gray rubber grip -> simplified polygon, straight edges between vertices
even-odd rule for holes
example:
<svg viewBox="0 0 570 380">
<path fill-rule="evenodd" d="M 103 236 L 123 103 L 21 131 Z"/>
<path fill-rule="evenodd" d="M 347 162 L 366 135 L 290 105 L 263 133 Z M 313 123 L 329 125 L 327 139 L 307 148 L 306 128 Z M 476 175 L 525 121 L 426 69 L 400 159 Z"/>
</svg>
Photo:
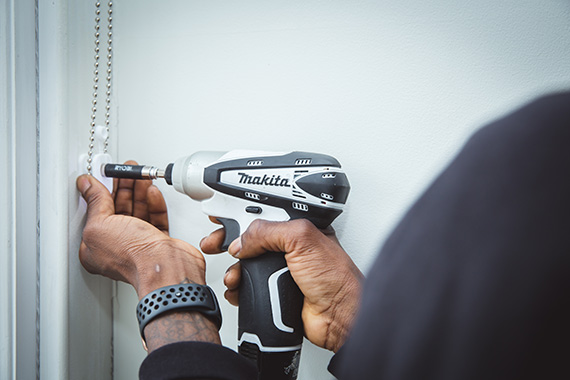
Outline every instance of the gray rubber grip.
<svg viewBox="0 0 570 380">
<path fill-rule="evenodd" d="M 242 273 L 239 296 L 239 305 L 238 336 L 241 342 L 238 351 L 244 356 L 254 361 L 258 367 L 259 375 L 258 380 L 292 380 L 296 378 L 301 347 L 303 340 L 303 327 L 301 317 L 301 312 L 303 301 L 303 295 L 294 281 L 287 267 L 283 253 L 270 252 L 256 258 L 241 260 Z"/>
</svg>

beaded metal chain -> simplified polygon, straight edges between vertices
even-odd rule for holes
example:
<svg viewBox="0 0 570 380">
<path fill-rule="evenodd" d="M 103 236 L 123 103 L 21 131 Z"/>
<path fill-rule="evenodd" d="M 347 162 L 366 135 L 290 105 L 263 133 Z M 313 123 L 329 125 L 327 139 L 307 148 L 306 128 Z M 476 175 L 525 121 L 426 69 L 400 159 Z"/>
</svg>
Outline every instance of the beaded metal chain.
<svg viewBox="0 0 570 380">
<path fill-rule="evenodd" d="M 90 176 L 92 172 L 93 150 L 95 145 L 95 132 L 97 112 L 97 100 L 99 89 L 99 75 L 100 45 L 100 38 L 101 4 L 98 0 L 95 5 L 95 46 L 94 50 L 95 54 L 94 59 L 94 78 L 91 120 L 90 125 L 90 141 L 87 159 L 87 171 Z M 110 118 L 110 106 L 112 62 L 112 8 L 113 2 L 109 1 L 107 11 L 108 15 L 107 19 L 108 23 L 107 28 L 107 47 L 106 78 L 105 121 L 106 135 L 104 143 L 104 153 L 107 153 Z"/>
</svg>

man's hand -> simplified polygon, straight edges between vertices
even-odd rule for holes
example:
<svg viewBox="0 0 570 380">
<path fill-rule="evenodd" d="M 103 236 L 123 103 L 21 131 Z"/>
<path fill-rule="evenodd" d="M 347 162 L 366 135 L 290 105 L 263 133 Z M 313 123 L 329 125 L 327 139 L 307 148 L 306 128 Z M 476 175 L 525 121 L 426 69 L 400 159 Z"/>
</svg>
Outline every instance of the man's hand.
<svg viewBox="0 0 570 380">
<path fill-rule="evenodd" d="M 307 220 L 297 220 L 286 222 L 272 222 L 256 220 L 241 237 L 232 242 L 228 250 L 233 256 L 242 259 L 255 257 L 267 252 L 285 252 L 286 261 L 293 278 L 305 296 L 302 315 L 306 337 L 316 345 L 336 352 L 343 344 L 352 326 L 359 304 L 363 275 L 340 245 L 331 226 L 324 232 L 319 230 Z M 224 283 L 228 289 L 225 294 L 226 299 L 234 305 L 238 305 L 238 291 L 241 275 L 240 264 L 236 263 L 229 268 L 224 278 Z M 200 245 L 204 253 L 220 253 L 225 231 L 220 229 L 203 239 Z"/>
<path fill-rule="evenodd" d="M 183 283 L 194 283 L 205 284 L 205 261 L 203 256 L 196 248 L 185 242 L 168 236 L 168 221 L 166 204 L 161 193 L 150 181 L 125 179 L 115 180 L 113 195 L 101 183 L 91 176 L 84 175 L 77 178 L 77 187 L 87 203 L 87 217 L 79 253 L 80 260 L 85 269 L 93 274 L 98 274 L 133 285 L 140 299 L 155 289 L 165 286 Z M 219 343 L 219 335 L 213 323 L 199 313 L 171 312 L 162 315 L 151 322 L 145 328 L 146 341 L 149 351 L 166 344 L 184 340 L 205 341 Z M 137 164 L 131 161 L 126 163 Z"/>
<path fill-rule="evenodd" d="M 114 198 L 101 183 L 92 177 L 84 175 L 77 178 L 77 186 L 87 203 L 87 219 L 79 252 L 81 264 L 91 273 L 98 274 L 117 280 L 128 282 L 134 286 L 140 298 L 159 287 L 179 283 L 186 279 L 191 282 L 205 284 L 205 265 L 203 256 L 197 249 L 186 243 L 168 236 L 168 223 L 166 205 L 160 191 L 148 181 L 137 181 L 125 179 L 116 182 Z"/>
</svg>

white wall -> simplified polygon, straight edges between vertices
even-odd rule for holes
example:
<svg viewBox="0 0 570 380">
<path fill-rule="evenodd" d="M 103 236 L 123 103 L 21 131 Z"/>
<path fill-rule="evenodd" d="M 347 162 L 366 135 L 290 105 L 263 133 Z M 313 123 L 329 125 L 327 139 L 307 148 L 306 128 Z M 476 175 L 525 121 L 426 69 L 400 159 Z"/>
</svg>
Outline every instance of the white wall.
<svg viewBox="0 0 570 380">
<path fill-rule="evenodd" d="M 524 0 L 457 2 L 449 0 L 359 1 L 182 1 L 121 0 L 114 3 L 114 83 L 111 152 L 116 158 L 163 166 L 179 157 L 200 150 L 260 149 L 317 151 L 337 156 L 348 173 L 352 190 L 345 213 L 334 223 L 344 246 L 364 272 L 370 266 L 383 240 L 405 210 L 460 147 L 471 132 L 488 121 L 541 94 L 570 86 L 570 4 L 565 0 L 536 1 Z M 0 378 L 22 377 L 104 379 L 134 379 L 143 356 L 134 315 L 135 292 L 120 283 L 113 299 L 112 283 L 81 270 L 77 255 L 83 218 L 75 188 L 78 156 L 87 151 L 93 64 L 93 3 L 69 0 L 37 1 L 0 0 L 0 36 L 6 36 L 0 45 L 1 167 L 9 179 L 0 183 L 2 290 L 0 294 Z M 169 206 L 172 235 L 196 245 L 212 228 L 197 204 L 160 182 Z M 324 369 L 331 354 L 306 344 L 301 361 L 301 380 L 330 378 Z M 222 299 L 222 275 L 233 259 L 222 255 L 208 258 L 208 281 Z M 221 300 L 225 320 L 221 335 L 225 344 L 235 349 L 237 310 Z M 32 295 L 16 302 L 18 296 Z"/>
<path fill-rule="evenodd" d="M 143 163 L 163 166 L 179 157 L 199 150 L 262 149 L 281 151 L 304 150 L 333 154 L 343 163 L 353 187 L 345 213 L 334 223 L 344 246 L 363 270 L 368 269 L 382 241 L 404 211 L 455 153 L 474 128 L 549 90 L 570 87 L 570 4 L 566 1 L 532 1 L 528 0 L 459 2 L 449 0 L 429 1 L 192 1 L 156 1 L 140 0 L 115 3 L 115 99 L 118 105 L 118 159 L 135 159 Z M 140 347 L 132 310 L 136 301 L 131 288 L 119 286 L 119 308 L 115 314 L 115 377 L 121 379 L 133 378 L 144 353 Z M 160 182 L 169 206 L 172 235 L 195 244 L 214 228 L 201 213 L 199 205 Z M 325 368 L 330 354 L 306 344 L 303 350 L 300 379 L 327 379 Z M 232 259 L 222 255 L 208 259 L 208 280 L 221 298 L 223 292 L 222 277 Z M 236 310 L 223 301 L 223 343 L 236 348 Z"/>
</svg>

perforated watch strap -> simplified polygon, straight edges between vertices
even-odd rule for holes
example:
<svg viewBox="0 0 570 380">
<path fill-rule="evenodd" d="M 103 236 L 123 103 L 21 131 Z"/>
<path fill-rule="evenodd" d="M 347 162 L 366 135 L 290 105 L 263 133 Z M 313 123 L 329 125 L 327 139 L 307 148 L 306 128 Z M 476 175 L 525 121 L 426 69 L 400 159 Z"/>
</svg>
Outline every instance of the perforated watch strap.
<svg viewBox="0 0 570 380">
<path fill-rule="evenodd" d="M 144 329 L 147 324 L 162 313 L 172 310 L 187 311 L 196 311 L 203 314 L 215 323 L 218 329 L 222 326 L 222 317 L 215 293 L 208 286 L 199 284 L 180 284 L 163 287 L 155 290 L 147 295 L 139 301 L 136 309 L 140 332 L 144 341 Z"/>
</svg>

